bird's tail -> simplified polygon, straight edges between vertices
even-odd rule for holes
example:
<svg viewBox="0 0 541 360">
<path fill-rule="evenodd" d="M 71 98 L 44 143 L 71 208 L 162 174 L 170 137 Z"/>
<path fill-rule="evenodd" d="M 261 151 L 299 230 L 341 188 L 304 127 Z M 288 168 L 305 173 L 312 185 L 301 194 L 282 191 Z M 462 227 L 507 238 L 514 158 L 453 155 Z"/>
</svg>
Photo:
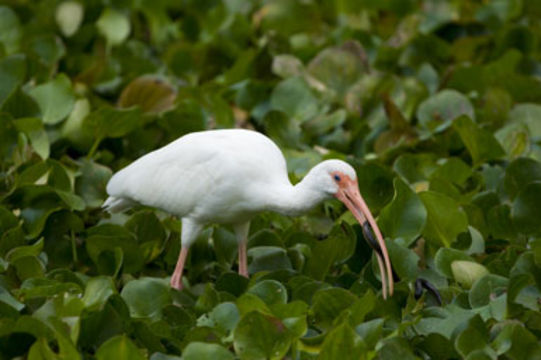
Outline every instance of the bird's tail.
<svg viewBox="0 0 541 360">
<path fill-rule="evenodd" d="M 114 213 L 121 212 L 130 208 L 135 204 L 134 202 L 128 199 L 124 198 L 118 198 L 113 196 L 109 196 L 103 204 L 102 207 L 105 210 L 111 213 Z"/>
</svg>

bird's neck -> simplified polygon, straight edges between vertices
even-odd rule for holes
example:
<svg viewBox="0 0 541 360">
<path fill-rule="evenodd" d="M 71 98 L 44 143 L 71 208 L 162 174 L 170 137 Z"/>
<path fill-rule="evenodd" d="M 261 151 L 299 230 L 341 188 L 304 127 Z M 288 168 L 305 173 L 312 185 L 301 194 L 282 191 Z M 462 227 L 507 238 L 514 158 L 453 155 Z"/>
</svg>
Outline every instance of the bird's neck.
<svg viewBox="0 0 541 360">
<path fill-rule="evenodd" d="M 309 177 L 305 177 L 302 181 L 295 185 L 288 183 L 273 189 L 271 200 L 269 203 L 269 210 L 290 216 L 297 216 L 307 212 L 321 202 L 328 199 L 330 197 L 319 191 L 314 190 Z"/>
</svg>

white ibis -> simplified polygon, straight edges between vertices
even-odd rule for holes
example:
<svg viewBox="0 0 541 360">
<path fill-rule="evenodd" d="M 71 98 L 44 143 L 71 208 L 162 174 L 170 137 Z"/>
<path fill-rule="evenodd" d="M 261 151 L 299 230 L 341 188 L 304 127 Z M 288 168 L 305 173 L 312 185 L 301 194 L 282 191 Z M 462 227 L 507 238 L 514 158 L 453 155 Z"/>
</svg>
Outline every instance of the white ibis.
<svg viewBox="0 0 541 360">
<path fill-rule="evenodd" d="M 359 192 L 355 170 L 348 164 L 339 160 L 326 160 L 313 167 L 299 184 L 292 185 L 288 178 L 286 162 L 281 151 L 269 138 L 255 131 L 231 129 L 205 131 L 188 134 L 167 145 L 140 158 L 114 175 L 107 185 L 108 198 L 102 206 L 111 212 L 118 212 L 137 204 L 158 208 L 182 218 L 181 249 L 171 281 L 172 288 L 182 289 L 182 274 L 189 247 L 206 224 L 232 224 L 238 240 L 239 274 L 248 277 L 246 247 L 250 221 L 254 215 L 264 211 L 273 211 L 290 216 L 302 214 L 324 200 L 336 198 L 343 202 L 363 227 L 371 246 L 375 248 L 381 276 L 383 297 L 393 293 L 393 279 L 391 265 L 382 235 L 371 213 Z M 377 242 L 373 239 L 370 228 L 376 236 Z"/>
</svg>

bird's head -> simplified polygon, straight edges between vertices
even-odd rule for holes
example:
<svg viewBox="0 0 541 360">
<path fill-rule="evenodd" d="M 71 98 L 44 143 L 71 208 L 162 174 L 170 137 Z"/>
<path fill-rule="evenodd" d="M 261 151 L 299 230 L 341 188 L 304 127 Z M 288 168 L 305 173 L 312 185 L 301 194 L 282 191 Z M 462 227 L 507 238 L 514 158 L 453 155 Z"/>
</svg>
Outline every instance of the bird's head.
<svg viewBox="0 0 541 360">
<path fill-rule="evenodd" d="M 388 284 L 389 295 L 393 294 L 393 278 L 391 265 L 385 243 L 375 220 L 359 191 L 356 173 L 352 166 L 345 162 L 340 160 L 326 160 L 317 165 L 311 172 L 313 177 L 313 183 L 318 190 L 341 201 L 352 213 L 361 226 L 365 237 L 371 247 L 375 250 L 381 275 L 383 293 L 383 297 L 386 297 Z"/>
</svg>

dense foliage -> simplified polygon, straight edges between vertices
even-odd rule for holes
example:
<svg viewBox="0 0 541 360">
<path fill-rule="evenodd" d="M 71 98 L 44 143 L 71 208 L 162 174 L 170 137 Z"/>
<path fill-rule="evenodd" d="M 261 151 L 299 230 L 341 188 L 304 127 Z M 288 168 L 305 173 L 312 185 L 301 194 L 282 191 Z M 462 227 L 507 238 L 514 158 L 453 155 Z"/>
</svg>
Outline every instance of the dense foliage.
<svg viewBox="0 0 541 360">
<path fill-rule="evenodd" d="M 395 358 L 541 359 L 541 311 L 541 3 L 537 0 L 303 0 L 114 0 L 2 0 L 0 16 L 0 358 L 57 359 L 348 359 Z M 249 281 L 236 274 L 236 241 L 230 227 L 211 227 L 191 249 L 183 292 L 170 290 L 168 284 L 179 250 L 180 221 L 155 209 L 138 208 L 112 216 L 100 210 L 111 174 L 142 155 L 192 131 L 229 127 L 250 127 L 271 136 L 285 152 L 292 181 L 298 181 L 312 165 L 326 158 L 344 158 L 357 168 L 361 190 L 387 239 L 391 260 L 400 279 L 392 299 L 382 300 L 377 266 L 357 224 L 338 202 L 327 202 L 300 219 L 265 213 L 253 220 L 249 243 Z M 418 277 L 432 282 L 443 296 L 441 307 L 427 291 L 416 300 L 414 284 Z"/>
</svg>

